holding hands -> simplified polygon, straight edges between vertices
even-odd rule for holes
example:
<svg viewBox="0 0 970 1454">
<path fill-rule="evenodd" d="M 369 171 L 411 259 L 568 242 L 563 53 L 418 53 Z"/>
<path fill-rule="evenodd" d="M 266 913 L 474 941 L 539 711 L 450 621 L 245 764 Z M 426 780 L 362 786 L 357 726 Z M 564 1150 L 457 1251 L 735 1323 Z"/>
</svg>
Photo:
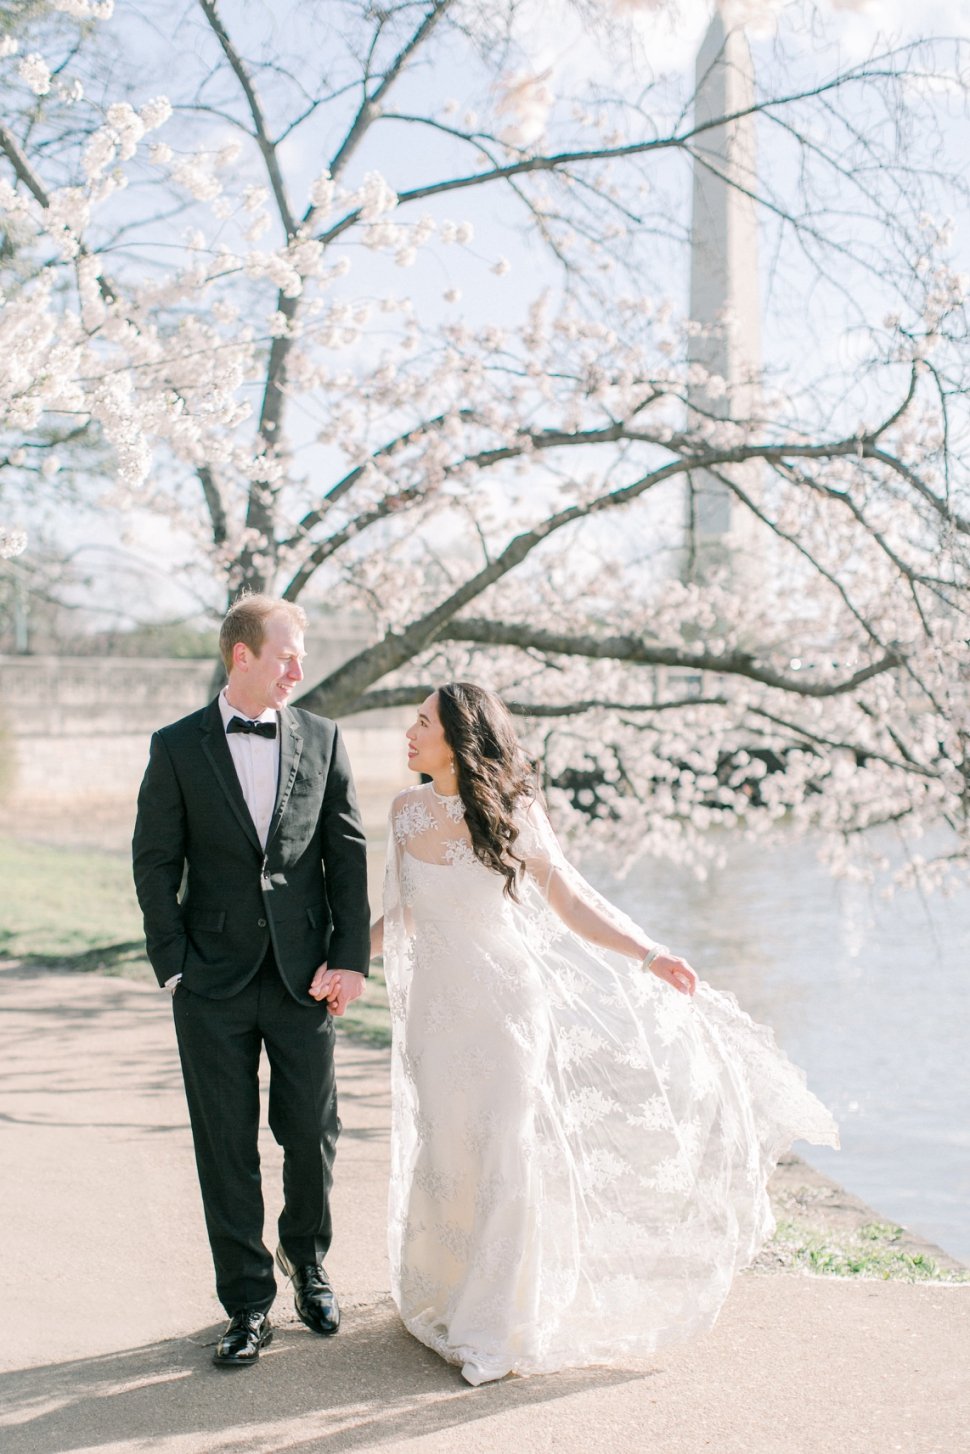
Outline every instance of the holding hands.
<svg viewBox="0 0 970 1454">
<path fill-rule="evenodd" d="M 329 969 L 325 962 L 316 970 L 308 989 L 309 996 L 318 1001 L 325 1000 L 332 1015 L 342 1016 L 348 1005 L 362 994 L 364 985 L 364 977 L 361 973 L 344 969 Z"/>
</svg>

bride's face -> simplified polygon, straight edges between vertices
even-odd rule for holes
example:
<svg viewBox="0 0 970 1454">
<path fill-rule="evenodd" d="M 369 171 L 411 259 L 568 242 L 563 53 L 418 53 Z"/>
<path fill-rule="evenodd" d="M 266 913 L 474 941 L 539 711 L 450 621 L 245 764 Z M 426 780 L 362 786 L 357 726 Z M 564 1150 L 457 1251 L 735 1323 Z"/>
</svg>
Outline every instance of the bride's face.
<svg viewBox="0 0 970 1454">
<path fill-rule="evenodd" d="M 453 754 L 446 741 L 437 706 L 437 693 L 431 693 L 419 708 L 415 722 L 408 729 L 406 735 L 408 743 L 408 766 L 412 771 L 426 774 L 433 777 L 447 772 L 452 762 Z"/>
</svg>

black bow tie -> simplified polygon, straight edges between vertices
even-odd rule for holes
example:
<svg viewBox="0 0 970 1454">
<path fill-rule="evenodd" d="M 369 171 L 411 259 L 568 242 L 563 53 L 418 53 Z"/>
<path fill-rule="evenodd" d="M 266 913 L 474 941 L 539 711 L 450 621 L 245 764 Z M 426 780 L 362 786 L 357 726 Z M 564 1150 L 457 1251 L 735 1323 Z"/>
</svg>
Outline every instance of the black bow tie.
<svg viewBox="0 0 970 1454">
<path fill-rule="evenodd" d="M 276 723 L 271 721 L 254 721 L 243 718 L 237 715 L 231 718 L 226 728 L 227 734 L 237 732 L 252 734 L 271 739 L 276 738 L 277 728 Z"/>
</svg>

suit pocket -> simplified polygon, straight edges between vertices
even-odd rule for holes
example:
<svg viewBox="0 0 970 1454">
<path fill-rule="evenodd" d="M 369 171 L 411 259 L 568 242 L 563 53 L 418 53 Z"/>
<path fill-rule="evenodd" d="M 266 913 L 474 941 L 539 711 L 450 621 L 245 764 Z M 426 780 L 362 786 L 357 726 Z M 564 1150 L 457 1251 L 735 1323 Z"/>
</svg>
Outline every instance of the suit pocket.
<svg viewBox="0 0 970 1454">
<path fill-rule="evenodd" d="M 187 918 L 187 924 L 190 931 L 198 931 L 214 933 L 220 933 L 224 930 L 226 919 L 226 911 L 220 910 L 194 910 L 190 909 Z"/>
<path fill-rule="evenodd" d="M 304 773 L 299 772 L 291 785 L 290 796 L 303 802 L 308 799 L 322 801 L 325 784 L 324 774 L 317 772 Z"/>
</svg>

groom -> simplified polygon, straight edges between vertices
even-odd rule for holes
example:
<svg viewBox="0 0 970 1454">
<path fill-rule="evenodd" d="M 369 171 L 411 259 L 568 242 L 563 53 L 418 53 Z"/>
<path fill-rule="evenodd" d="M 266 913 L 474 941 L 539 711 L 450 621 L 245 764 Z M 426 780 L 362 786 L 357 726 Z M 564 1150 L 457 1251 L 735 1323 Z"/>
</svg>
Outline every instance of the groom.
<svg viewBox="0 0 970 1454">
<path fill-rule="evenodd" d="M 262 1242 L 264 1214 L 257 1143 L 259 1116 L 258 1064 L 264 1046 L 270 1066 L 269 1124 L 284 1153 L 284 1206 L 279 1221 L 278 1266 L 292 1280 L 298 1316 L 318 1334 L 337 1333 L 339 1308 L 323 1264 L 332 1236 L 329 1196 L 339 1124 L 334 1079 L 332 1018 L 361 993 L 370 953 L 364 840 L 347 756 L 334 722 L 287 705 L 303 674 L 305 614 L 299 606 L 257 594 L 236 601 L 221 627 L 220 648 L 229 683 L 209 706 L 155 733 L 139 798 L 133 845 L 134 878 L 144 918 L 148 955 L 160 984 L 172 989 L 174 1016 L 218 1295 L 231 1320 L 213 1355 L 216 1364 L 249 1366 L 272 1336 L 268 1314 L 276 1292 L 272 1256 Z"/>
</svg>

